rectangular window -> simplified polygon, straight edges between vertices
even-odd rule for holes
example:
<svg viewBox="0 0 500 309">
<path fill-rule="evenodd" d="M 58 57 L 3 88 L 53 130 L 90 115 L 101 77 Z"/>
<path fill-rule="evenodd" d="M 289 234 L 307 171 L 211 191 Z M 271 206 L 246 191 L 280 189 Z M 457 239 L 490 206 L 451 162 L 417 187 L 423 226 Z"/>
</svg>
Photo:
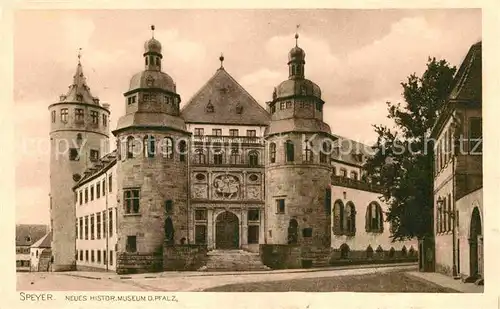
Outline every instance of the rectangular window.
<svg viewBox="0 0 500 309">
<path fill-rule="evenodd" d="M 79 153 L 77 148 L 70 148 L 69 151 L 69 160 L 74 161 L 79 161 Z"/>
<path fill-rule="evenodd" d="M 113 235 L 113 212 L 111 208 L 109 211 L 109 237 L 112 237 Z"/>
<path fill-rule="evenodd" d="M 259 209 L 251 209 L 249 210 L 248 211 L 248 221 L 259 221 Z"/>
<path fill-rule="evenodd" d="M 96 184 L 96 197 L 97 199 L 100 198 L 101 191 L 101 187 L 100 182 Z"/>
<path fill-rule="evenodd" d="M 75 121 L 78 122 L 83 122 L 84 120 L 84 110 L 80 108 L 76 108 L 75 111 Z"/>
<path fill-rule="evenodd" d="M 106 211 L 104 211 L 102 212 L 102 216 L 103 224 L 102 222 L 103 228 L 103 238 L 106 238 L 107 236 L 107 228 L 108 230 L 107 221 L 107 216 Z"/>
<path fill-rule="evenodd" d="M 79 204 L 82 205 L 83 201 L 82 195 L 83 196 L 82 190 L 80 190 L 79 193 Z"/>
<path fill-rule="evenodd" d="M 195 130 L 194 135 L 197 136 L 203 136 L 204 134 L 204 129 L 202 128 L 195 128 Z"/>
<path fill-rule="evenodd" d="M 140 191 L 137 189 L 129 189 L 124 191 L 125 212 L 127 214 L 135 213 L 139 213 L 139 203 L 140 199 L 139 194 Z"/>
<path fill-rule="evenodd" d="M 102 182 L 102 196 L 105 196 L 106 194 L 106 180 L 105 178 Z"/>
<path fill-rule="evenodd" d="M 95 218 L 93 214 L 90 217 L 90 228 L 91 240 L 94 240 L 95 238 Z"/>
<path fill-rule="evenodd" d="M 256 137 L 256 130 L 247 130 L 247 136 L 250 137 Z"/>
<path fill-rule="evenodd" d="M 96 221 L 97 221 L 96 225 L 97 231 L 96 229 L 97 235 L 97 239 L 101 239 L 101 214 L 100 212 L 96 214 Z"/>
<path fill-rule="evenodd" d="M 60 116 L 61 122 L 66 123 L 68 120 L 68 108 L 62 108 L 60 112 Z"/>
<path fill-rule="evenodd" d="M 288 109 L 292 107 L 292 102 L 290 101 L 286 101 L 286 108 Z"/>
<path fill-rule="evenodd" d="M 55 110 L 51 112 L 51 119 L 52 123 L 55 123 L 56 121 L 56 112 Z"/>
<path fill-rule="evenodd" d="M 195 212 L 195 220 L 200 221 L 206 221 L 207 219 L 207 210 L 205 209 L 196 209 Z"/>
<path fill-rule="evenodd" d="M 110 250 L 109 255 L 109 265 L 113 265 L 114 255 L 112 250 Z"/>
<path fill-rule="evenodd" d="M 83 261 L 83 250 L 80 250 L 79 253 L 80 259 L 79 257 L 80 261 Z"/>
<path fill-rule="evenodd" d="M 173 209 L 173 201 L 171 200 L 167 200 L 165 203 L 165 210 L 166 214 L 170 215 L 171 213 L 172 215 Z"/>
<path fill-rule="evenodd" d="M 358 180 L 358 175 L 355 171 L 351 171 L 350 175 L 351 173 L 351 179 Z"/>
<path fill-rule="evenodd" d="M 229 131 L 229 135 L 233 137 L 237 137 L 239 134 L 239 130 L 237 129 L 230 129 Z"/>
<path fill-rule="evenodd" d="M 217 136 L 222 136 L 222 129 L 212 129 L 212 135 Z"/>
<path fill-rule="evenodd" d="M 220 150 L 216 149 L 214 152 L 213 158 L 214 160 L 214 164 L 223 164 L 223 152 Z"/>
<path fill-rule="evenodd" d="M 207 231 L 206 225 L 196 225 L 195 228 L 195 244 L 205 244 L 206 242 L 206 234 L 207 236 L 206 229 Z"/>
<path fill-rule="evenodd" d="M 285 108 L 285 102 L 283 101 L 281 102 L 280 103 L 280 110 L 284 110 Z"/>
<path fill-rule="evenodd" d="M 81 216 L 79 219 L 79 224 L 80 234 L 79 232 L 80 236 L 79 239 L 83 239 L 83 219 Z"/>
<path fill-rule="evenodd" d="M 259 242 L 259 226 L 257 225 L 251 225 L 249 226 L 248 227 L 248 244 L 258 244 Z"/>
<path fill-rule="evenodd" d="M 85 203 L 88 203 L 88 188 L 85 188 Z"/>
<path fill-rule="evenodd" d="M 103 126 L 106 127 L 107 127 L 107 121 L 108 123 L 107 116 L 106 114 L 102 114 Z"/>
<path fill-rule="evenodd" d="M 305 237 L 312 237 L 312 228 L 304 228 L 302 232 L 304 238 Z"/>
<path fill-rule="evenodd" d="M 89 260 L 89 251 L 87 250 L 85 250 L 85 261 L 88 262 Z"/>
<path fill-rule="evenodd" d="M 99 157 L 99 151 L 97 150 L 91 149 L 90 152 L 90 160 L 91 162 L 95 162 L 98 161 Z"/>
<path fill-rule="evenodd" d="M 94 263 L 95 261 L 95 255 L 94 252 L 95 254 L 94 250 L 91 250 L 91 262 Z"/>
<path fill-rule="evenodd" d="M 99 250 L 97 250 L 97 263 L 101 263 L 101 251 Z"/>
<path fill-rule="evenodd" d="M 94 186 L 91 186 L 90 189 L 90 200 L 93 201 L 94 199 Z"/>
<path fill-rule="evenodd" d="M 342 177 L 346 177 L 347 179 L 347 170 L 342 168 L 341 170 L 340 168 L 340 173 Z"/>
<path fill-rule="evenodd" d="M 89 237 L 89 217 L 87 216 L 85 216 L 85 240 L 88 240 L 89 239 L 88 235 Z"/>
<path fill-rule="evenodd" d="M 98 124 L 98 117 L 99 119 L 98 115 L 99 116 L 97 111 L 91 111 L 91 114 L 92 124 Z"/>
<path fill-rule="evenodd" d="M 137 241 L 136 236 L 127 236 L 126 249 L 127 252 L 136 252 L 137 250 Z"/>
<path fill-rule="evenodd" d="M 107 262 L 107 253 L 106 255 L 107 252 L 103 250 L 102 252 L 103 254 L 103 264 L 105 264 L 106 266 Z"/>
<path fill-rule="evenodd" d="M 109 192 L 112 192 L 112 175 L 110 175 L 108 181 Z"/>
<path fill-rule="evenodd" d="M 282 214 L 286 213 L 285 212 L 285 200 L 283 199 L 278 199 L 277 201 L 276 199 L 277 213 Z"/>
<path fill-rule="evenodd" d="M 469 154 L 482 154 L 482 119 L 480 118 L 470 118 L 469 121 L 470 122 L 469 129 Z"/>
</svg>

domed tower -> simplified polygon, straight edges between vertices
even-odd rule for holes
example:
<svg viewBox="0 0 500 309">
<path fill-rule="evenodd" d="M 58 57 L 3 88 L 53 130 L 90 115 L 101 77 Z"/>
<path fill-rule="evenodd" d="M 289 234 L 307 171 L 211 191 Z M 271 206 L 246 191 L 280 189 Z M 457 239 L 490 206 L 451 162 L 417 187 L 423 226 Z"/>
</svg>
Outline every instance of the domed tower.
<svg viewBox="0 0 500 309">
<path fill-rule="evenodd" d="M 164 243 L 171 244 L 187 243 L 188 234 L 187 197 L 188 188 L 187 183 L 188 154 L 190 133 L 186 129 L 185 121 L 179 115 L 180 96 L 176 92 L 176 86 L 172 78 L 162 70 L 162 48 L 160 42 L 153 37 L 145 43 L 144 59 L 145 69 L 131 77 L 129 90 L 125 94 L 125 115 L 119 118 L 117 128 L 113 132 L 117 139 L 118 146 L 117 175 L 118 197 L 117 206 L 118 224 L 117 267 L 118 273 L 133 269 L 146 271 L 150 268 L 159 267 L 157 263 L 161 263 L 160 254 Z M 149 257 L 155 263 L 137 264 L 136 254 Z"/>
<path fill-rule="evenodd" d="M 267 160 L 265 165 L 266 181 L 266 219 L 267 223 L 266 240 L 267 244 L 295 244 L 305 246 L 330 247 L 331 230 L 330 207 L 327 196 L 329 189 L 331 170 L 330 161 L 331 145 L 334 139 L 327 124 L 323 120 L 323 108 L 324 102 L 321 98 L 321 91 L 318 85 L 304 77 L 305 67 L 305 51 L 296 44 L 289 52 L 289 77 L 274 89 L 272 102 L 268 102 L 268 109 L 271 114 L 271 120 L 265 135 Z M 294 38 L 298 39 L 298 33 Z"/>
<path fill-rule="evenodd" d="M 72 188 L 81 177 L 83 172 L 108 151 L 109 135 L 109 117 L 110 113 L 108 104 L 100 104 L 99 99 L 91 94 L 84 75 L 79 55 L 79 59 L 74 77 L 67 94 L 60 96 L 59 101 L 49 106 L 49 110 L 51 117 L 50 140 L 51 148 L 50 171 L 50 202 L 51 228 L 53 233 L 52 246 L 52 252 L 54 260 L 53 271 L 62 271 L 74 269 L 76 265 L 75 255 L 76 237 L 75 199 Z"/>
</svg>

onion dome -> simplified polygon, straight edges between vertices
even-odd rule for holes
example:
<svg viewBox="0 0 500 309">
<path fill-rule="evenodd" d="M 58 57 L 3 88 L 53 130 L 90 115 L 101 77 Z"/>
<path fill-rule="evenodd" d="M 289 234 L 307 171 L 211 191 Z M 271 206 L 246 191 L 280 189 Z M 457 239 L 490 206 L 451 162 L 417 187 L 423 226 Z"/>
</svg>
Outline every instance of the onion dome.
<svg viewBox="0 0 500 309">
<path fill-rule="evenodd" d="M 146 70 L 135 74 L 130 80 L 129 91 L 136 89 L 151 88 L 157 88 L 171 92 L 176 94 L 176 85 L 172 78 L 167 74 L 161 71 Z"/>
<path fill-rule="evenodd" d="M 153 37 L 149 40 L 145 42 L 144 47 L 144 52 L 145 54 L 150 53 L 154 53 L 161 54 L 162 48 L 161 43 Z"/>
<path fill-rule="evenodd" d="M 276 99 L 288 97 L 301 95 L 308 96 L 314 96 L 321 99 L 321 90 L 319 86 L 313 82 L 307 79 L 288 79 L 279 84 L 276 88 Z"/>
<path fill-rule="evenodd" d="M 296 46 L 291 49 L 288 55 L 289 62 L 291 62 L 298 61 L 296 62 L 304 61 L 305 57 L 305 53 L 303 49 L 298 46 L 298 44 L 296 44 Z M 297 33 L 295 36 L 296 41 L 299 37 Z"/>
</svg>

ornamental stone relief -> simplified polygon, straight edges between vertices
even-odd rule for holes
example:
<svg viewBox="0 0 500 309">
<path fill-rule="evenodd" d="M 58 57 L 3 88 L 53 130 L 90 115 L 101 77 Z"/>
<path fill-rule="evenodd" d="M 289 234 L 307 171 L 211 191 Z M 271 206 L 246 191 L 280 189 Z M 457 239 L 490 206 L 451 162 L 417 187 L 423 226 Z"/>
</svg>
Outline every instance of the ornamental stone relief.
<svg viewBox="0 0 500 309">
<path fill-rule="evenodd" d="M 261 197 L 261 190 L 260 186 L 248 186 L 246 192 L 247 190 L 247 198 L 250 199 L 260 199 Z"/>
<path fill-rule="evenodd" d="M 204 199 L 208 198 L 208 194 L 207 186 L 205 185 L 194 185 L 193 188 L 192 192 L 193 198 L 202 199 Z"/>
<path fill-rule="evenodd" d="M 215 198 L 226 199 L 234 199 L 238 198 L 240 190 L 240 183 L 238 177 L 231 175 L 222 175 L 215 177 L 212 185 Z"/>
</svg>

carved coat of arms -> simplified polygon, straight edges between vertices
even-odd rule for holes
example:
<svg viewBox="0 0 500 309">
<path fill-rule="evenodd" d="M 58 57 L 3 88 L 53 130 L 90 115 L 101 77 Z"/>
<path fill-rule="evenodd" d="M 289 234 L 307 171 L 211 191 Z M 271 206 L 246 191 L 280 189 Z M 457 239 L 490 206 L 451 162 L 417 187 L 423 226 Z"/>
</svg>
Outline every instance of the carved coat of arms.
<svg viewBox="0 0 500 309">
<path fill-rule="evenodd" d="M 240 184 L 238 178 L 232 175 L 222 175 L 215 178 L 213 185 L 214 189 L 216 195 L 221 198 L 232 199 L 237 197 L 240 188 Z"/>
</svg>

